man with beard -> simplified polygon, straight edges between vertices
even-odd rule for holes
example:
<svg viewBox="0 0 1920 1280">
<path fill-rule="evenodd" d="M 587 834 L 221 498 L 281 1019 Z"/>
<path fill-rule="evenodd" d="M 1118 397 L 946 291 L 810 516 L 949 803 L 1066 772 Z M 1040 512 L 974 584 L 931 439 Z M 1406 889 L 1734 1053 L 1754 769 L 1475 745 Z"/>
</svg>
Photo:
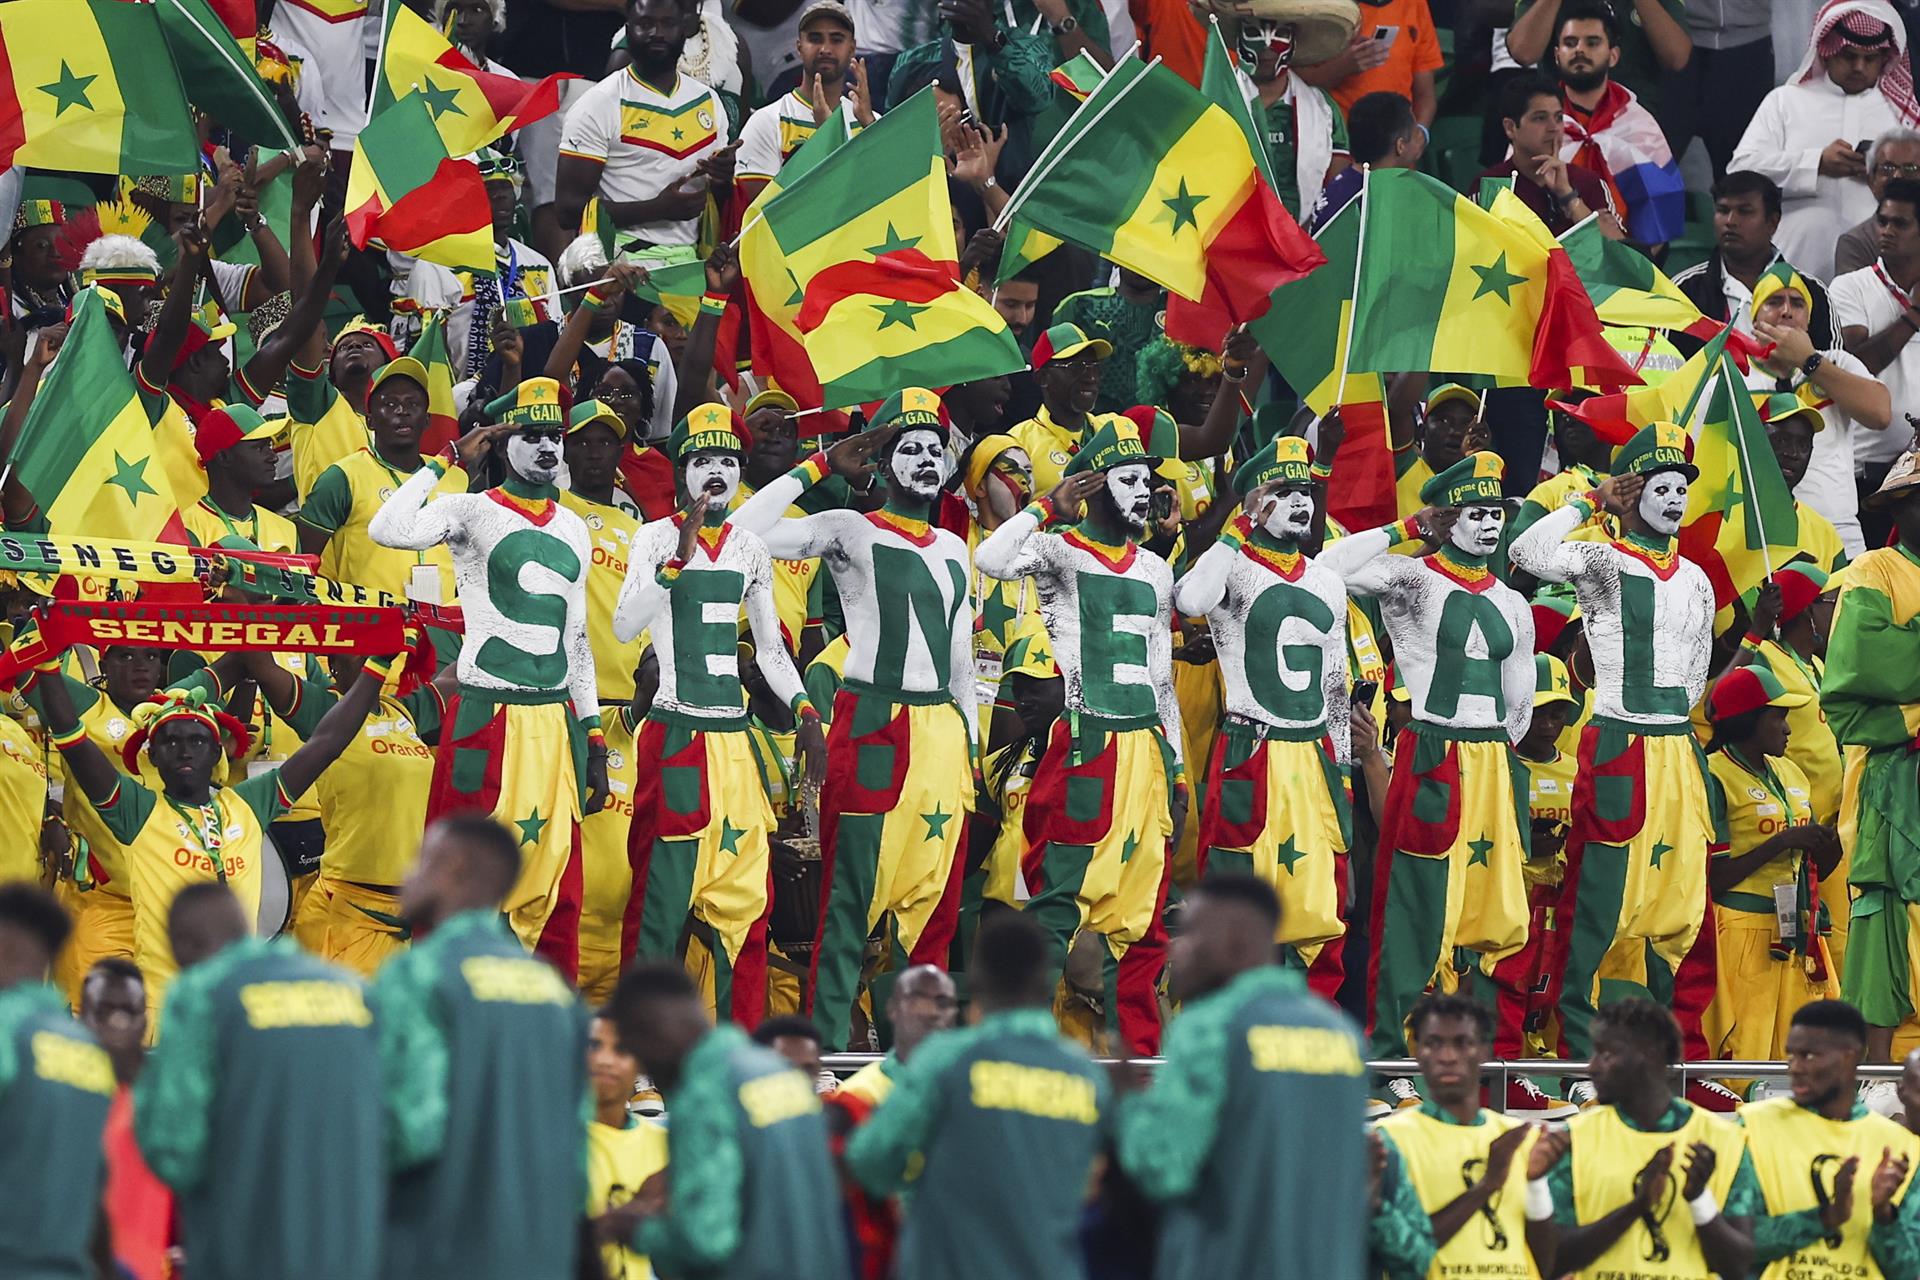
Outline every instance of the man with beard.
<svg viewBox="0 0 1920 1280">
<path fill-rule="evenodd" d="M 1615 206 L 1624 209 L 1627 231 L 1634 240 L 1656 252 L 1685 230 L 1684 190 L 1678 167 L 1657 122 L 1632 91 L 1611 78 L 1620 58 L 1618 21 L 1604 2 L 1587 0 L 1562 6 L 1551 51 L 1553 67 L 1561 86 L 1564 140 L 1560 158 L 1595 173 L 1609 186 Z"/>
<path fill-rule="evenodd" d="M 1172 598 L 1178 615 L 1207 617 L 1224 679 L 1225 712 L 1205 774 L 1199 852 L 1201 874 L 1248 872 L 1272 884 L 1283 905 L 1281 931 L 1275 939 L 1298 967 L 1311 967 L 1319 953 L 1344 935 L 1342 901 L 1351 831 L 1350 803 L 1340 770 L 1351 762 L 1345 591 L 1339 579 L 1301 553 L 1312 534 L 1315 503 L 1308 450 L 1302 437 L 1280 436 L 1241 466 L 1233 477 L 1233 490 L 1245 494 L 1244 510 L 1182 578 Z"/>
<path fill-rule="evenodd" d="M 571 980 L 576 974 L 581 881 L 579 819 L 602 808 L 606 797 L 606 739 L 601 731 L 594 659 L 584 622 L 591 546 L 585 522 L 557 500 L 566 419 L 557 381 L 536 377 L 486 407 L 502 425 L 470 436 L 420 467 L 378 511 L 367 531 L 380 546 L 420 552 L 446 545 L 459 575 L 466 629 L 458 665 L 459 693 L 449 701 L 437 754 L 429 818 L 469 810 L 492 814 L 519 833 L 523 859 L 521 875 L 505 906 L 520 940 L 549 957 Z M 473 463 L 504 433 L 508 466 L 504 483 L 481 494 L 434 494 L 458 465 L 463 447 Z"/>
<path fill-rule="evenodd" d="M 1346 582 L 1350 594 L 1379 599 L 1414 714 L 1395 747 L 1375 870 L 1369 935 L 1377 949 L 1369 970 L 1367 999 L 1373 1048 L 1381 1058 L 1405 1054 L 1405 1016 L 1429 984 L 1452 973 L 1456 947 L 1477 953 L 1484 973 L 1525 945 L 1529 913 L 1522 871 L 1529 832 L 1517 819 L 1524 806 L 1525 778 L 1512 749 L 1529 726 L 1535 681 L 1532 616 L 1524 599 L 1495 576 L 1489 563 L 1499 548 L 1507 513 L 1499 454 L 1472 453 L 1430 480 L 1420 494 L 1428 506 L 1417 516 L 1335 542 L 1317 561 Z M 1417 539 L 1441 542 L 1438 552 L 1422 559 L 1388 554 L 1396 545 Z M 1401 1105 L 1418 1103 L 1412 1081 L 1398 1078 L 1386 1086 Z M 1525 992 L 1502 990 L 1508 1001 L 1523 1005 Z M 1517 1018 L 1511 1057 L 1519 1050 Z"/>
<path fill-rule="evenodd" d="M 1544 582 L 1573 583 L 1595 672 L 1593 717 L 1581 731 L 1577 785 L 1573 802 L 1550 973 L 1556 976 L 1563 1051 L 1572 1058 L 1588 1054 L 1602 959 L 1617 942 L 1646 952 L 1647 986 L 1671 1002 L 1688 1036 L 1700 1042 L 1699 1017 L 1713 996 L 1712 964 L 1695 964 L 1679 982 L 1681 966 L 1704 926 L 1709 851 L 1726 846 L 1721 820 L 1709 807 L 1706 761 L 1688 720 L 1708 681 L 1715 600 L 1704 570 L 1679 555 L 1676 536 L 1686 511 L 1688 486 L 1698 477 L 1687 432 L 1674 424 L 1656 423 L 1642 429 L 1615 454 L 1612 478 L 1531 526 L 1509 549 L 1516 566 Z M 1607 541 L 1566 540 L 1599 509 L 1614 517 L 1620 533 Z"/>
<path fill-rule="evenodd" d="M 1746 1275 L 1753 1259 L 1753 1230 L 1766 1231 L 1769 1223 L 1748 1221 L 1761 1205 L 1739 1127 L 1675 1096 L 1669 1081 L 1671 1070 L 1681 1059 L 1682 1037 L 1671 1012 L 1652 1001 L 1633 999 L 1611 1003 L 1594 1017 L 1591 1074 L 1597 1103 L 1571 1119 L 1547 1179 L 1559 1235 L 1555 1274 L 1661 1276 Z"/>
<path fill-rule="evenodd" d="M 957 535 L 929 524 L 951 466 L 938 396 L 921 388 L 906 388 L 888 399 L 877 412 L 873 429 L 842 440 L 759 491 L 733 514 L 728 523 L 764 537 L 770 554 L 783 559 L 822 557 L 838 588 L 850 643 L 843 663 L 844 681 L 831 715 L 830 769 L 820 801 L 820 840 L 824 852 L 822 908 L 810 986 L 811 1011 L 830 1051 L 846 1044 L 865 942 L 882 916 L 891 912 L 893 944 L 913 962 L 944 966 L 955 926 L 964 861 L 957 857 L 972 800 L 971 746 L 977 735 L 967 548 Z M 782 519 L 798 497 L 832 473 L 871 490 L 876 462 L 884 469 L 886 502 L 876 511 L 835 510 L 795 519 Z"/>
<path fill-rule="evenodd" d="M 713 931 L 715 1009 L 750 1029 L 758 1023 L 767 1003 L 764 921 L 768 906 L 770 844 L 775 819 L 750 734 L 739 670 L 737 620 L 744 604 L 760 671 L 795 718 L 798 760 L 810 787 L 820 786 L 826 772 L 825 737 L 782 637 L 772 599 L 772 561 L 760 536 L 725 522 L 740 479 L 743 446 L 727 406 L 704 403 L 682 420 L 667 448 L 680 474 L 685 511 L 640 530 L 613 617 L 615 637 L 630 641 L 649 630 L 659 683 L 634 749 L 650 766 L 636 784 L 628 851 L 634 877 L 622 932 L 621 958 L 673 959 L 689 913 Z"/>
<path fill-rule="evenodd" d="M 627 46 L 633 60 L 589 90 L 569 110 L 561 138 L 556 180 L 556 214 L 567 237 L 577 234 L 586 201 L 598 196 L 621 235 L 620 248 L 693 244 L 711 189 L 723 197 L 733 181 L 735 145 L 728 145 L 728 119 L 719 95 L 709 86 L 679 73 L 680 56 L 697 19 L 681 0 L 628 0 L 626 7 Z"/>
<path fill-rule="evenodd" d="M 796 45 L 802 74 L 799 86 L 754 111 L 741 128 L 736 183 L 739 207 L 745 208 L 786 161 L 842 102 L 843 97 L 850 97 L 856 128 L 871 125 L 876 117 L 867 91 L 864 60 L 855 58 L 856 36 L 854 14 L 839 0 L 812 0 L 798 16 Z"/>
<path fill-rule="evenodd" d="M 1028 850 L 1022 867 L 1033 896 L 1024 908 L 1053 936 L 1052 977 L 1056 984 L 1073 937 L 1084 929 L 1104 936 L 1118 996 L 1110 1012 L 1129 1052 L 1148 1056 L 1158 1050 L 1160 1026 L 1157 984 L 1166 953 L 1161 919 L 1171 859 L 1188 806 L 1180 711 L 1173 687 L 1171 643 L 1172 574 L 1164 559 L 1138 545 L 1152 525 L 1153 468 L 1159 463 L 1131 419 L 1103 426 L 1072 456 L 1064 481 L 995 530 L 974 556 L 981 573 L 1007 581 L 1031 578 L 1066 687 L 1066 714 L 1055 722 L 1024 813 Z M 1177 445 L 1170 429 L 1151 442 L 1159 449 Z"/>
</svg>

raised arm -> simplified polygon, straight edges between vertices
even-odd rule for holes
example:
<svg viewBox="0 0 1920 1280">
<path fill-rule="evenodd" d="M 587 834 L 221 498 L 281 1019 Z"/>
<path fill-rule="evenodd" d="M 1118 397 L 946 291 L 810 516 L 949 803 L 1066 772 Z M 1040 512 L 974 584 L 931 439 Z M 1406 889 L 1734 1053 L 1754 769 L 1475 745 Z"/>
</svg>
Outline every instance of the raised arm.
<svg viewBox="0 0 1920 1280">
<path fill-rule="evenodd" d="M 436 501 L 432 500 L 435 487 L 448 469 L 440 458 L 429 458 L 382 506 L 369 522 L 368 535 L 375 543 L 388 548 L 423 551 L 444 543 L 454 534 L 457 522 L 456 507 L 463 499 L 461 495 L 448 495 Z"/>
<path fill-rule="evenodd" d="M 609 265 L 605 278 L 588 287 L 561 328 L 543 370 L 544 375 L 570 386 L 574 369 L 596 316 L 610 309 L 617 313 L 627 294 L 647 281 L 648 275 L 643 269 L 623 261 Z"/>
<path fill-rule="evenodd" d="M 1015 581 L 1046 570 L 1048 563 L 1047 542 L 1033 538 L 1045 522 L 1068 526 L 1081 520 L 1086 500 L 1105 483 L 1103 472 L 1088 471 L 1067 477 L 1054 486 L 1051 491 L 1008 519 L 974 550 L 974 563 L 981 572 L 996 579 Z"/>
<path fill-rule="evenodd" d="M 376 704 L 388 665 L 382 662 L 368 662 L 334 707 L 329 709 L 303 743 L 279 769 L 280 787 L 288 799 L 296 799 L 306 792 L 357 736 L 367 715 Z"/>
<path fill-rule="evenodd" d="M 1384 588 L 1386 580 L 1375 574 L 1363 577 L 1362 570 L 1389 569 L 1394 563 L 1383 558 L 1397 546 L 1410 541 L 1443 541 L 1457 516 L 1457 510 L 1428 508 L 1419 513 L 1391 524 L 1352 534 L 1327 546 L 1315 562 L 1332 571 L 1360 594 L 1374 595 Z"/>
<path fill-rule="evenodd" d="M 770 554 L 776 559 L 810 559 L 826 553 L 836 542 L 832 523 L 817 516 L 788 521 L 784 513 L 799 497 L 830 474 L 840 475 L 850 482 L 870 478 L 875 468 L 874 455 L 893 438 L 894 432 L 880 427 L 842 438 L 831 447 L 804 460 L 786 474 L 757 491 L 729 516 L 727 523 L 747 530 L 766 540 Z"/>
<path fill-rule="evenodd" d="M 1218 606 L 1225 597 L 1231 569 L 1239 555 L 1245 528 L 1242 518 L 1237 518 L 1222 534 L 1188 569 L 1175 585 L 1173 599 L 1174 613 L 1186 617 L 1204 616 Z"/>
<path fill-rule="evenodd" d="M 256 351 L 240 374 L 245 385 L 262 395 L 279 385 L 289 366 L 316 332 L 323 332 L 322 319 L 338 275 L 348 256 L 349 244 L 344 218 L 337 218 L 326 229 L 324 258 L 304 285 L 296 291 L 287 318 Z"/>
<path fill-rule="evenodd" d="M 680 529 L 674 529 L 672 516 L 647 524 L 634 536 L 628 570 L 615 605 L 612 620 L 614 636 L 622 643 L 629 643 L 649 628 L 666 606 L 678 568 L 669 568 L 670 559 L 682 563 L 692 555 L 707 501 L 704 495 L 698 497 Z"/>
<path fill-rule="evenodd" d="M 1565 539 L 1591 518 L 1596 507 L 1583 495 L 1534 522 L 1510 543 L 1508 553 L 1514 565 L 1537 579 L 1559 583 L 1569 582 L 1600 568 L 1611 552 L 1603 544 L 1588 542 L 1569 542 Z"/>
<path fill-rule="evenodd" d="M 207 260 L 208 243 L 199 222 L 195 220 L 173 235 L 179 252 L 176 265 L 151 336 L 144 348 L 139 367 L 140 376 L 150 388 L 164 389 L 171 379 L 175 358 L 184 342 L 193 312 L 196 287 Z"/>
<path fill-rule="evenodd" d="M 81 730 L 78 715 L 56 657 L 35 668 L 35 676 L 26 692 L 29 703 L 36 702 L 51 739 L 94 808 L 100 810 L 111 803 L 123 777 L 108 758 Z"/>
<path fill-rule="evenodd" d="M 1503 661 L 1501 677 L 1503 697 L 1507 711 L 1506 724 L 1509 741 L 1517 745 L 1527 732 L 1531 720 L 1536 678 L 1534 658 L 1534 630 L 1531 612 L 1523 599 L 1508 621 L 1513 633 L 1513 649 Z"/>
</svg>

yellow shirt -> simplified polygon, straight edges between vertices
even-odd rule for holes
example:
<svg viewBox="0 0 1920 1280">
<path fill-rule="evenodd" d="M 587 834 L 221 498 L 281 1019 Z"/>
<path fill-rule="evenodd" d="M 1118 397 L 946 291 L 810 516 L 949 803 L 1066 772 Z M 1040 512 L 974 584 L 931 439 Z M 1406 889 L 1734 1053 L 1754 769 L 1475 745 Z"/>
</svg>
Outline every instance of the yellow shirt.
<svg viewBox="0 0 1920 1280">
<path fill-rule="evenodd" d="M 73 834 L 87 842 L 93 860 L 104 875 L 99 889 L 125 898 L 131 895 L 122 844 L 109 830 L 62 758 L 63 816 Z M 69 678 L 68 688 L 78 708 L 80 723 L 92 743 L 123 773 L 127 770 L 121 753 L 134 728 L 131 717 L 117 707 L 106 695 Z M 156 790 L 160 787 L 159 776 L 144 751 L 138 758 L 140 780 Z"/>
<path fill-rule="evenodd" d="M 591 563 L 587 579 L 587 605 L 586 628 L 594 659 L 596 683 L 603 707 L 631 702 L 635 687 L 634 673 L 642 652 L 640 638 L 623 644 L 613 636 L 612 614 L 627 573 L 632 538 L 642 523 L 615 507 L 597 503 L 569 491 L 562 491 L 559 500 L 562 506 L 580 515 L 587 527 L 591 546 Z"/>
<path fill-rule="evenodd" d="M 1716 856 L 1733 857 L 1745 854 L 1784 829 L 1811 821 L 1810 789 L 1804 774 L 1788 757 L 1767 757 L 1763 772 L 1757 773 L 1726 750 L 1717 750 L 1708 756 L 1710 776 L 1722 792 L 1729 842 L 1727 852 Z M 1796 883 L 1803 852 L 1786 849 L 1743 878 L 1731 891 L 1764 899 L 1770 912 L 1775 885 Z M 1732 905 L 1724 893 L 1715 896 L 1724 905 Z"/>
<path fill-rule="evenodd" d="M 1428 1113 L 1429 1105 L 1401 1110 L 1381 1120 L 1376 1129 L 1392 1140 L 1423 1208 L 1430 1215 L 1460 1196 L 1469 1179 L 1477 1181 L 1493 1139 L 1522 1122 L 1482 1109 L 1475 1124 L 1466 1125 Z M 1452 1277 L 1484 1277 L 1488 1280 L 1538 1280 L 1539 1274 L 1526 1240 L 1525 1202 L 1528 1164 L 1534 1137 L 1522 1139 L 1503 1188 L 1489 1203 L 1487 1214 L 1478 1214 L 1437 1251 L 1427 1274 L 1433 1280 Z"/>
<path fill-rule="evenodd" d="M 1714 1151 L 1717 1160 L 1707 1189 L 1724 1205 L 1739 1167 L 1746 1136 L 1738 1125 L 1695 1106 L 1677 1131 L 1641 1131 L 1625 1123 L 1611 1105 L 1582 1111 L 1568 1122 L 1574 1210 L 1580 1223 L 1590 1225 L 1633 1197 L 1635 1177 L 1656 1152 L 1671 1144 L 1677 1156 L 1702 1141 Z M 1687 1205 L 1675 1196 L 1665 1198 L 1655 1220 L 1665 1249 L 1659 1249 L 1643 1218 L 1639 1218 L 1581 1275 L 1589 1277 L 1686 1278 L 1693 1280 L 1710 1275 Z M 1776 1201 L 1769 1198 L 1768 1209 L 1780 1213 Z"/>
<path fill-rule="evenodd" d="M 1811 1170 L 1822 1171 L 1821 1188 L 1831 1191 L 1831 1169 L 1852 1155 L 1862 1169 L 1877 1168 L 1885 1150 L 1908 1162 L 1908 1171 L 1893 1199 L 1897 1205 L 1909 1194 L 1914 1168 L 1920 1165 L 1920 1139 L 1890 1119 L 1865 1111 L 1843 1121 L 1829 1119 L 1783 1096 L 1743 1106 L 1738 1114 L 1747 1132 L 1747 1149 L 1769 1213 L 1778 1216 L 1820 1207 Z M 1854 1194 L 1852 1215 L 1842 1224 L 1837 1248 L 1819 1238 L 1759 1271 L 1764 1280 L 1839 1280 L 1843 1277 L 1879 1278 L 1882 1272 L 1870 1252 L 1869 1238 L 1873 1222 L 1872 1195 Z"/>
<path fill-rule="evenodd" d="M 1415 446 L 1410 446 L 1393 454 L 1396 473 L 1395 485 L 1398 513 L 1401 519 L 1414 515 L 1426 506 L 1420 495 L 1422 489 L 1436 474 Z"/>
<path fill-rule="evenodd" d="M 363 447 L 327 469 L 318 477 L 301 513 L 303 522 L 330 535 L 321 559 L 321 574 L 345 582 L 406 597 L 416 566 L 430 565 L 438 570 L 440 605 L 457 603 L 457 591 L 450 553 L 444 543 L 423 552 L 389 549 L 372 541 L 367 528 L 384 503 L 409 478 Z M 451 467 L 434 487 L 433 496 L 467 492 L 468 480 L 464 471 Z"/>
<path fill-rule="evenodd" d="M 607 741 L 608 805 L 599 812 L 586 817 L 581 826 L 582 884 L 581 942 L 600 951 L 619 951 L 623 921 L 633 882 L 628 855 L 628 833 L 634 814 L 634 794 L 639 766 L 635 732 L 628 707 L 617 707 L 603 713 L 603 731 Z"/>
<path fill-rule="evenodd" d="M 317 371 L 311 373 L 296 366 L 290 368 L 287 380 L 289 431 L 297 493 L 303 505 L 322 472 L 372 443 L 364 416 L 330 382 L 325 364 Z"/>
<path fill-rule="evenodd" d="M 1816 656 L 1809 668 L 1777 641 L 1769 640 L 1759 645 L 1758 654 L 1789 694 L 1799 693 L 1809 698 L 1805 704 L 1787 710 L 1789 733 L 1787 756 L 1806 775 L 1815 822 L 1834 822 L 1841 803 L 1842 753 L 1819 701 L 1819 685 L 1823 672 L 1823 662 Z"/>
<path fill-rule="evenodd" d="M 1844 566 L 1848 558 L 1844 546 L 1836 529 L 1828 519 L 1804 503 L 1795 501 L 1799 534 L 1797 541 L 1799 548 L 1809 556 L 1816 567 L 1829 574 Z"/>
<path fill-rule="evenodd" d="M 1033 469 L 1033 492 L 1037 495 L 1046 493 L 1060 481 L 1068 464 L 1084 439 L 1098 431 L 1102 425 L 1119 419 L 1119 415 L 1089 413 L 1086 427 L 1077 429 L 1056 424 L 1043 405 L 1034 417 L 1015 426 L 1010 433 L 1028 455 Z"/>
<path fill-rule="evenodd" d="M 41 749 L 24 727 L 10 717 L 0 715 L 0 883 L 40 881 L 39 838 L 48 790 L 48 770 Z"/>
<path fill-rule="evenodd" d="M 255 505 L 249 514 L 236 518 L 219 509 L 211 500 L 204 498 L 181 511 L 182 520 L 194 544 L 209 547 L 230 536 L 245 537 L 264 551 L 283 554 L 298 553 L 297 530 L 290 519 Z"/>
<path fill-rule="evenodd" d="M 666 1128 L 637 1117 L 630 1117 L 626 1129 L 616 1129 L 596 1121 L 588 1124 L 587 1159 L 588 1186 L 587 1217 L 596 1217 L 632 1198 L 646 1179 L 668 1165 L 668 1138 Z M 649 1280 L 654 1275 L 648 1259 L 619 1244 L 603 1245 L 603 1265 L 607 1280 Z"/>
<path fill-rule="evenodd" d="M 421 735 L 437 736 L 442 708 L 440 696 L 429 684 L 403 702 L 384 693 L 359 730 L 335 762 L 322 773 L 314 789 L 327 836 L 322 867 L 334 879 L 379 886 L 398 886 L 414 862 L 424 827 L 434 765 L 434 750 Z M 300 687 L 300 696 L 313 696 L 313 684 Z"/>
</svg>

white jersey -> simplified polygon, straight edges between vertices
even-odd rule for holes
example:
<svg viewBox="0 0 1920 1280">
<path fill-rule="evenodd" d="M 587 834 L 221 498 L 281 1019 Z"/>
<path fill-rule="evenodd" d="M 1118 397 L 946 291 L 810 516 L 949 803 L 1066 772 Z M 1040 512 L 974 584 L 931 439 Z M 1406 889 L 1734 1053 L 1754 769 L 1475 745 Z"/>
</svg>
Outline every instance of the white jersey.
<svg viewBox="0 0 1920 1280">
<path fill-rule="evenodd" d="M 599 82 L 570 108 L 560 142 L 561 153 L 604 163 L 598 193 L 611 202 L 653 199 L 695 173 L 698 161 L 729 142 L 728 121 L 719 95 L 707 85 L 680 75 L 664 94 L 641 81 L 630 65 Z M 695 243 L 698 217 L 677 221 L 660 221 L 621 227 L 622 235 L 651 245 L 681 245 Z"/>
<path fill-rule="evenodd" d="M 274 11 L 272 28 L 283 51 L 300 63 L 296 100 L 317 129 L 331 130 L 333 150 L 350 150 L 367 117 L 366 37 L 370 29 L 377 35 L 377 16 L 371 15 L 367 0 L 283 0 Z"/>
</svg>

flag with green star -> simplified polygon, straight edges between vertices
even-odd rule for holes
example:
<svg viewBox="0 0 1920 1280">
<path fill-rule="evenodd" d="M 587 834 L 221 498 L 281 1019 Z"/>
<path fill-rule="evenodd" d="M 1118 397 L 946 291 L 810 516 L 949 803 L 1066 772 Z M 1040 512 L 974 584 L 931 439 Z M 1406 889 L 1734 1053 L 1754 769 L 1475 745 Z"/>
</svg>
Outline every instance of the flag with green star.
<svg viewBox="0 0 1920 1280">
<path fill-rule="evenodd" d="M 355 140 L 344 211 L 354 245 L 362 249 L 375 239 L 390 249 L 453 269 L 480 272 L 496 270 L 490 206 L 478 167 L 469 159 L 452 157 L 431 123 L 431 107 L 423 93 L 414 92 L 372 119 Z"/>
<path fill-rule="evenodd" d="M 154 432 L 123 359 L 121 345 L 95 289 L 75 294 L 73 326 L 32 401 L 15 450 L 15 475 L 45 513 L 51 532 L 61 536 L 143 541 L 171 540 L 170 529 L 181 529 L 173 490 L 153 450 Z"/>
<path fill-rule="evenodd" d="M 776 295 L 783 286 L 801 298 L 794 322 L 821 388 L 824 408 L 837 408 L 883 399 L 902 385 L 945 386 L 1022 369 L 1026 362 L 1004 320 L 983 297 L 962 285 L 936 107 L 931 90 L 923 90 L 790 182 L 762 207 L 765 227 L 779 254 L 742 260 L 756 297 Z M 763 275 L 763 263 L 778 272 L 773 279 Z"/>
<path fill-rule="evenodd" d="M 245 50 L 206 0 L 155 0 L 169 50 L 179 69 L 189 100 L 244 141 L 279 149 L 295 149 L 301 144 Z"/>
<path fill-rule="evenodd" d="M 14 164 L 88 173 L 173 175 L 198 172 L 198 143 L 179 70 L 168 53 L 156 7 L 105 0 L 18 0 L 0 7 L 0 167 Z"/>
<path fill-rule="evenodd" d="M 387 5 L 368 117 L 375 118 L 417 89 L 427 101 L 431 123 L 452 156 L 469 153 L 509 132 L 559 110 L 559 81 L 576 77 L 559 73 L 534 82 L 480 70 L 450 44 L 435 27 L 406 4 Z"/>
<path fill-rule="evenodd" d="M 1348 355 L 1350 370 L 1376 372 L 1419 369 L 1492 375 L 1545 388 L 1570 386 L 1617 387 L 1641 381 L 1604 337 L 1594 306 L 1564 250 L 1541 226 L 1528 226 L 1495 216 L 1436 180 L 1412 170 L 1389 169 L 1370 172 L 1365 189 Z"/>
</svg>

